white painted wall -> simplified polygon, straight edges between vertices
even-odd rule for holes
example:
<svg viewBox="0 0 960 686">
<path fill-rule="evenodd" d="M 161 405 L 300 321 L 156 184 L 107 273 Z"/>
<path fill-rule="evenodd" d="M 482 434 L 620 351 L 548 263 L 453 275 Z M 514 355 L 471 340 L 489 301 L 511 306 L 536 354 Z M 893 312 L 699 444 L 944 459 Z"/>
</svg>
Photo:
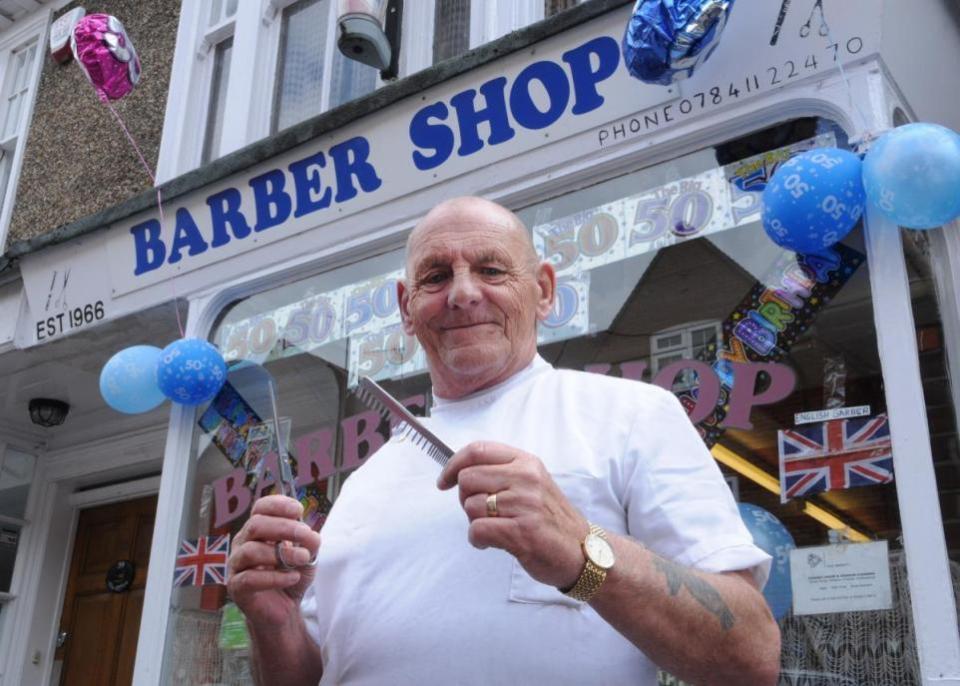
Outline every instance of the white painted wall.
<svg viewBox="0 0 960 686">
<path fill-rule="evenodd" d="M 884 64 L 918 120 L 937 123 L 960 132 L 960 22 L 960 4 L 953 0 L 886 0 L 882 22 L 881 55 Z"/>
</svg>

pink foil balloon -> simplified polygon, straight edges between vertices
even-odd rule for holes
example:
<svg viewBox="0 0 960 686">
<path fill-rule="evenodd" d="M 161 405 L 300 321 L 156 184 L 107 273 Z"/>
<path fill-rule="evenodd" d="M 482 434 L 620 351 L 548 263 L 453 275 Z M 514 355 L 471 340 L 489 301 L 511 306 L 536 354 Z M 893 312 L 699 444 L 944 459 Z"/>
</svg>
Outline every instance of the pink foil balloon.
<svg viewBox="0 0 960 686">
<path fill-rule="evenodd" d="M 133 45 L 122 24 L 115 16 L 103 14 L 91 14 L 82 18 L 74 28 L 71 43 L 74 56 L 83 69 L 102 101 L 117 100 L 128 94 L 139 81 L 141 68 L 139 60 Z"/>
</svg>

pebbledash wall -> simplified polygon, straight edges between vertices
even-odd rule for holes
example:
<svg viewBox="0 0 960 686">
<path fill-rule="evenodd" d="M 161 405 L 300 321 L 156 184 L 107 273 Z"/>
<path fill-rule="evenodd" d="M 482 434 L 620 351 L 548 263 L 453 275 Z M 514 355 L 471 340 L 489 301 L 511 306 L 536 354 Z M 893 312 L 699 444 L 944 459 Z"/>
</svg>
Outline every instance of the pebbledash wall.
<svg viewBox="0 0 960 686">
<path fill-rule="evenodd" d="M 372 453 L 385 434 L 346 393 L 360 373 L 374 373 L 419 409 L 430 404 L 421 356 L 397 337 L 390 294 L 404 238 L 419 217 L 440 200 L 462 194 L 485 195 L 519 211 L 545 256 L 557 264 L 564 296 L 541 335 L 541 351 L 557 364 L 660 381 L 683 394 L 683 369 L 670 364 L 722 343 L 725 320 L 757 283 L 771 288 L 770 267 L 804 281 L 761 236 L 756 189 L 733 184 L 807 146 L 854 144 L 908 119 L 934 120 L 958 128 L 956 85 L 938 66 L 960 60 L 957 24 L 946 3 L 860 0 L 826 4 L 829 35 L 820 35 L 815 3 L 793 2 L 774 41 L 780 3 L 739 0 L 714 56 L 689 79 L 667 87 L 646 86 L 628 76 L 618 47 L 630 7 L 597 0 L 517 32 L 167 182 L 162 218 L 148 190 L 27 241 L 13 241 L 4 257 L 19 264 L 23 293 L 12 354 L 28 364 L 79 342 L 118 344 L 93 359 L 100 363 L 121 346 L 124 331 L 139 341 L 145 326 L 173 335 L 171 299 L 189 301 L 186 334 L 213 339 L 228 357 L 262 361 L 279 380 L 283 413 L 290 415 L 302 486 L 316 486 L 318 500 L 334 500 L 342 479 Z M 770 438 L 800 410 L 821 409 L 827 385 L 809 374 L 825 362 L 817 337 L 847 358 L 847 405 L 867 404 L 888 414 L 896 483 L 859 489 L 856 501 L 816 497 L 775 510 L 803 546 L 827 544 L 829 528 L 889 545 L 908 652 L 903 683 L 960 684 L 960 656 L 953 570 L 960 557 L 957 524 L 939 508 L 954 501 L 958 389 L 950 384 L 960 359 L 960 226 L 945 227 L 918 237 L 871 213 L 822 273 L 793 290 L 815 330 L 798 332 L 765 397 L 734 397 L 713 451 L 743 499 L 773 510 L 781 504 L 768 491 Z M 65 493 L 111 483 L 162 465 L 159 483 L 138 481 L 137 489 L 159 495 L 133 683 L 200 683 L 224 680 L 231 657 L 218 657 L 215 674 L 187 669 L 195 658 L 175 641 L 187 619 L 220 618 L 225 598 L 201 598 L 171 587 L 180 539 L 236 530 L 254 493 L 196 425 L 207 410 L 172 406 L 163 436 L 145 426 L 134 456 L 124 450 L 136 439 L 104 426 L 86 439 L 80 454 L 107 453 L 89 472 L 66 455 L 68 444 L 44 455 L 30 494 L 16 606 L 0 628 L 1 683 L 48 683 L 72 529 L 82 497 L 62 505 Z M 785 655 L 785 680 L 814 677 L 801 659 Z M 817 288 L 834 289 L 820 305 L 808 302 Z M 71 293 L 66 306 L 50 296 L 52 288 Z M 941 331 L 939 348 L 916 334 Z M 784 366 L 801 380 L 778 382 Z M 324 406 L 306 417 L 292 408 Z M 833 277 L 839 264 L 849 268 L 848 277 Z M 667 218 L 690 230 L 672 231 Z M 770 362 L 744 353 L 745 362 Z"/>
</svg>

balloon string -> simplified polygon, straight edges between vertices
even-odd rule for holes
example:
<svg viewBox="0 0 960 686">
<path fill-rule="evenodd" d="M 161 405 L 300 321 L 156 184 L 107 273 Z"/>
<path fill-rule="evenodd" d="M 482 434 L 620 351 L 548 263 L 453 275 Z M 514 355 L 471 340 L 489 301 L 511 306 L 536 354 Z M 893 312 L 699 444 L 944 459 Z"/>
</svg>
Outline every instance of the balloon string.
<svg viewBox="0 0 960 686">
<path fill-rule="evenodd" d="M 837 63 L 841 77 L 847 91 L 848 97 L 851 103 L 861 118 L 863 127 L 865 131 L 861 144 L 866 144 L 874 137 L 870 130 L 870 121 L 864 112 L 854 95 L 852 87 L 848 79 L 843 66 L 843 61 L 838 55 Z M 828 42 L 828 47 L 831 45 L 838 45 L 833 40 L 830 28 L 826 18 L 823 6 L 821 4 L 821 22 L 826 31 L 826 38 Z"/>
<path fill-rule="evenodd" d="M 148 175 L 156 191 L 157 203 L 161 225 L 165 224 L 161 190 L 157 182 L 155 174 L 147 162 L 140 148 L 126 126 L 122 118 L 112 105 L 109 100 L 103 100 L 115 118 L 137 155 L 141 164 Z M 173 303 L 175 311 L 177 324 L 182 339 L 185 335 L 177 301 L 177 297 L 175 285 L 175 278 L 171 278 L 171 286 L 173 294 Z"/>
</svg>

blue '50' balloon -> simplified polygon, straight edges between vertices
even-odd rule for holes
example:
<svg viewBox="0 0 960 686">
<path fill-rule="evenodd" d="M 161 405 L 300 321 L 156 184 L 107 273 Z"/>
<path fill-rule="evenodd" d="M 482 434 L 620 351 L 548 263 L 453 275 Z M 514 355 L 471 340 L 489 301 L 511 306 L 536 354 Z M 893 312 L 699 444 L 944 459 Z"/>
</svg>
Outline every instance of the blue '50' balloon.
<svg viewBox="0 0 960 686">
<path fill-rule="evenodd" d="M 164 396 L 158 387 L 156 373 L 157 365 L 161 352 L 158 347 L 146 345 L 137 345 L 123 349 L 112 356 L 102 369 L 99 382 L 101 394 L 108 405 L 115 410 L 129 414 L 135 414 L 149 411 L 163 402 Z"/>
<path fill-rule="evenodd" d="M 757 506 L 747 503 L 739 503 L 738 507 L 742 518 L 747 528 L 753 536 L 755 544 L 773 557 L 770 575 L 763 593 L 774 617 L 780 619 L 792 608 L 792 593 L 789 560 L 789 551 L 796 547 L 794 539 L 781 522 L 771 513 Z"/>
<path fill-rule="evenodd" d="M 927 123 L 914 123 L 895 128 L 882 136 L 871 148 L 864 159 L 863 177 L 868 199 L 886 216 L 901 226 L 917 229 L 927 229 L 939 226 L 960 216 L 960 135 L 945 127 Z"/>
<path fill-rule="evenodd" d="M 227 367 L 223 358 L 215 347 L 206 341 L 196 338 L 186 338 L 175 341 L 164 348 L 159 357 L 157 368 L 157 382 L 163 394 L 175 402 L 186 405 L 197 405 L 213 398 L 223 385 L 226 379 Z"/>
<path fill-rule="evenodd" d="M 818 148 L 797 155 L 779 167 L 763 192 L 762 223 L 767 234 L 778 245 L 802 254 L 815 254 L 821 252 L 838 242 L 852 230 L 864 212 L 865 198 L 862 177 L 862 165 L 858 156 L 853 153 L 835 148 Z"/>
</svg>

